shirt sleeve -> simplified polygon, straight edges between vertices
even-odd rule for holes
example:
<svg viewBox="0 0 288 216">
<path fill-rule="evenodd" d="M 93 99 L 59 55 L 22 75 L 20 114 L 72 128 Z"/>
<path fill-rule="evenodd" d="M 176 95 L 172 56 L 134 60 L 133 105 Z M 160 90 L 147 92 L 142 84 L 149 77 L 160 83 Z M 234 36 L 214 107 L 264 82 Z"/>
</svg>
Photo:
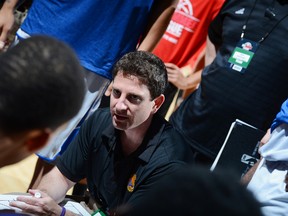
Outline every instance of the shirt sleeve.
<svg viewBox="0 0 288 216">
<path fill-rule="evenodd" d="M 93 128 L 93 123 L 97 117 L 97 113 L 94 113 L 88 120 L 84 122 L 80 128 L 79 132 L 70 144 L 66 150 L 60 158 L 57 163 L 57 167 L 63 175 L 72 181 L 76 182 L 86 177 L 87 169 L 87 165 L 89 158 L 89 150 L 93 143 L 93 139 L 94 135 L 93 132 L 94 126 Z"/>
<path fill-rule="evenodd" d="M 288 124 L 288 99 L 282 104 L 280 112 L 276 115 L 276 117 L 273 122 L 271 126 L 271 131 L 272 133 L 274 129 L 281 124 L 284 123 Z"/>
<path fill-rule="evenodd" d="M 223 24 L 224 14 L 224 10 L 226 3 L 224 3 L 220 10 L 220 8 L 217 9 L 221 11 L 216 11 L 216 13 L 217 15 L 211 23 L 208 30 L 208 35 L 211 42 L 216 45 L 219 46 L 222 44 L 222 32 Z M 217 5 L 220 6 L 220 5 L 221 4 Z"/>
</svg>

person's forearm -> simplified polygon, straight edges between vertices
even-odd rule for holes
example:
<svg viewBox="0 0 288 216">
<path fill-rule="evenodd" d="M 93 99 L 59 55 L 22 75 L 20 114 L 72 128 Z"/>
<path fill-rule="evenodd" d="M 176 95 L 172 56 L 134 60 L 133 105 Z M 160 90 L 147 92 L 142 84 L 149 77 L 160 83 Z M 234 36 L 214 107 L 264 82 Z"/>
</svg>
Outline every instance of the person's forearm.
<svg viewBox="0 0 288 216">
<path fill-rule="evenodd" d="M 241 179 L 241 183 L 245 185 L 248 185 L 252 178 L 260 162 L 260 159 L 258 162 L 253 165 L 255 166 L 252 166 L 249 170 Z"/>
<path fill-rule="evenodd" d="M 216 46 L 210 41 L 209 36 L 207 36 L 206 42 L 206 46 L 205 61 L 205 66 L 206 66 L 212 63 L 213 60 L 215 59 L 217 50 Z"/>
<path fill-rule="evenodd" d="M 13 26 L 14 22 L 14 10 L 18 2 L 18 0 L 6 0 L 3 4 L 1 9 L 0 12 L 0 50 L 2 50 L 5 46 L 6 41 L 9 33 Z"/>
<path fill-rule="evenodd" d="M 17 4 L 19 0 L 5 0 L 4 4 L 3 2 L 2 10 L 5 9 L 5 10 L 9 10 L 13 11 Z"/>
<path fill-rule="evenodd" d="M 166 29 L 167 28 L 173 14 L 177 5 L 178 0 L 157 0 L 152 7 L 151 12 L 149 15 L 147 28 L 146 29 L 146 33 L 143 34 L 143 39 L 138 48 L 138 50 L 142 50 L 152 52 L 155 47 L 160 40 Z"/>
<path fill-rule="evenodd" d="M 43 177 L 40 183 L 39 184 L 38 189 L 45 192 L 50 196 L 57 202 L 59 203 L 60 202 L 64 199 L 67 192 L 75 183 L 69 180 L 64 176 L 62 174 L 58 169 L 57 167 L 54 167 L 52 170 L 45 175 Z"/>
</svg>

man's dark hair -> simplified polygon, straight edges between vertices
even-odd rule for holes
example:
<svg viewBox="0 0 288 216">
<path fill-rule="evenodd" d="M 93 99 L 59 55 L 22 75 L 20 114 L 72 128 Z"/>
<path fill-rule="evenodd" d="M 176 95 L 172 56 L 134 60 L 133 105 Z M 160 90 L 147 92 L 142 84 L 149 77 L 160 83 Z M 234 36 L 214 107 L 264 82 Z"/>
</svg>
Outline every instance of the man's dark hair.
<svg viewBox="0 0 288 216">
<path fill-rule="evenodd" d="M 84 97 L 85 85 L 83 75 L 83 70 L 73 50 L 65 44 L 51 37 L 38 35 L 24 40 L 0 55 L 0 130 L 5 133 L 15 133 L 27 130 L 34 129 L 44 128 L 48 127 L 54 129 L 76 115 L 80 108 Z"/>
<path fill-rule="evenodd" d="M 210 172 L 207 168 L 194 166 L 181 169 L 171 175 L 165 177 L 147 193 L 147 195 L 127 211 L 124 207 L 124 213 L 120 213 L 117 215 L 126 216 L 163 216 L 170 215 L 193 216 L 219 215 L 224 216 L 245 216 L 250 215 L 257 216 L 261 216 L 260 206 L 250 191 L 249 192 L 243 184 L 242 186 L 234 174 L 225 170 L 218 170 L 214 172 Z"/>
<path fill-rule="evenodd" d="M 157 97 L 164 93 L 168 83 L 167 78 L 167 71 L 165 66 L 161 59 L 151 53 L 143 51 L 134 51 L 136 52 L 131 52 L 124 55 L 115 65 L 113 69 L 113 80 L 119 72 L 122 72 L 124 76 L 130 76 L 132 75 L 137 77 L 141 82 L 143 84 L 147 85 L 151 95 L 152 99 Z"/>
</svg>

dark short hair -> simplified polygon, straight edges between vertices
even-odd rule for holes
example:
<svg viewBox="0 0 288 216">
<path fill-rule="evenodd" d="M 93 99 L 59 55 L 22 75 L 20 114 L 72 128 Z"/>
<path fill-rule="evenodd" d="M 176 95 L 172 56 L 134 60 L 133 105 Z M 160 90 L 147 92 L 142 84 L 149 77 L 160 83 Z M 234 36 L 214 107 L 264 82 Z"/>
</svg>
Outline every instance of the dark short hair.
<svg viewBox="0 0 288 216">
<path fill-rule="evenodd" d="M 258 202 L 251 192 L 247 190 L 245 186 L 240 184 L 240 182 L 233 173 L 220 169 L 214 172 L 210 172 L 209 169 L 199 166 L 189 167 L 183 167 L 183 168 L 172 174 L 161 179 L 158 184 L 151 188 L 150 192 L 148 191 L 146 195 L 136 203 L 134 207 L 131 207 L 123 213 L 118 214 L 124 216 L 163 216 L 170 215 L 193 216 L 219 215 L 224 216 L 245 216 L 250 215 L 257 216 L 261 216 L 260 204 Z"/>
<path fill-rule="evenodd" d="M 17 45 L 9 49 L 0 55 L 0 130 L 5 133 L 15 133 L 27 130 L 39 128 L 56 128 L 74 116 L 79 110 L 82 104 L 85 92 L 85 86 L 83 74 L 83 70 L 73 50 L 67 45 L 51 37 L 37 35 L 22 41 Z"/>
<path fill-rule="evenodd" d="M 141 83 L 146 85 L 150 91 L 151 99 L 153 99 L 163 94 L 168 84 L 167 71 L 165 66 L 161 59 L 149 52 L 141 51 L 136 51 L 125 54 L 116 64 L 113 69 L 113 80 L 119 72 L 123 72 L 124 76 L 128 76 L 132 75 L 137 77 L 141 82 Z"/>
</svg>

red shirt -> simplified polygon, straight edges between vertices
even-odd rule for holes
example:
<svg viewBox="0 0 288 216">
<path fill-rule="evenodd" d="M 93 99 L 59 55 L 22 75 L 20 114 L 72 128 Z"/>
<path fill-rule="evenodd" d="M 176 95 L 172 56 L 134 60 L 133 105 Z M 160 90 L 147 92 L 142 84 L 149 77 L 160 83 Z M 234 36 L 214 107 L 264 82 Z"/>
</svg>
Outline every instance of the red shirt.
<svg viewBox="0 0 288 216">
<path fill-rule="evenodd" d="M 199 55 L 204 49 L 206 45 L 206 39 L 209 25 L 218 13 L 221 7 L 225 0 L 180 0 L 168 26 L 165 33 L 156 47 L 153 52 L 153 53 L 159 57 L 165 62 L 170 62 L 175 64 L 180 68 L 189 64 L 193 68 L 194 65 Z"/>
</svg>

